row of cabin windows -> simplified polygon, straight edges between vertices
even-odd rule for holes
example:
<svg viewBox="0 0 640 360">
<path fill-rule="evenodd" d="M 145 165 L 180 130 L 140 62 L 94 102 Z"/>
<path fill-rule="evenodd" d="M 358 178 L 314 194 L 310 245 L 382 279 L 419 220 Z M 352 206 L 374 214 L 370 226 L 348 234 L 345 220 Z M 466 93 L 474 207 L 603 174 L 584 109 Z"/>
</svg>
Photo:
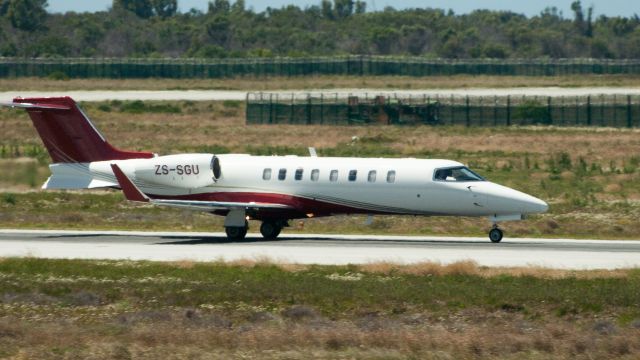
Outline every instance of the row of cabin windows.
<svg viewBox="0 0 640 360">
<path fill-rule="evenodd" d="M 387 183 L 394 183 L 395 181 L 396 174 L 395 170 L 390 170 L 387 172 L 386 179 Z M 367 177 L 367 181 L 372 183 L 376 182 L 377 172 L 376 170 L 370 170 Z M 304 168 L 299 168 L 295 170 L 294 179 L 298 181 L 303 179 Z M 315 182 L 319 180 L 320 173 L 319 169 L 313 169 L 310 176 L 310 180 Z M 332 183 L 338 181 L 338 170 L 330 170 L 329 179 Z M 272 175 L 272 168 L 265 168 L 263 171 L 263 180 L 270 180 Z M 282 167 L 278 172 L 278 180 L 282 181 L 286 179 L 287 169 Z M 348 181 L 355 182 L 357 178 L 357 170 L 350 170 L 348 174 Z"/>
</svg>

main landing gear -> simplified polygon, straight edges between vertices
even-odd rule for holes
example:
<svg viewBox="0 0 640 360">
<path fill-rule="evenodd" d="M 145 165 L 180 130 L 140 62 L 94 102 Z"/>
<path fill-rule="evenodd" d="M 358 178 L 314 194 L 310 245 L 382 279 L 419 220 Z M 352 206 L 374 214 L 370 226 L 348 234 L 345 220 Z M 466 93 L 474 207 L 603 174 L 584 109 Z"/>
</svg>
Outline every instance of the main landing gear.
<svg viewBox="0 0 640 360">
<path fill-rule="evenodd" d="M 260 232 L 265 240 L 273 240 L 277 238 L 281 231 L 284 225 L 280 222 L 270 221 L 264 221 L 260 227 Z M 246 236 L 248 229 L 248 222 L 245 221 L 245 226 L 226 226 L 225 230 L 228 240 L 233 241 L 239 241 L 243 240 Z"/>
<path fill-rule="evenodd" d="M 243 226 L 227 226 L 226 225 L 225 230 L 228 240 L 233 241 L 239 241 L 243 240 L 246 236 L 248 229 L 248 222 L 245 221 L 245 225 Z"/>
<path fill-rule="evenodd" d="M 249 217 L 246 214 L 245 210 L 241 209 L 233 209 L 228 212 L 225 218 L 225 231 L 229 241 L 242 241 L 246 237 L 249 226 L 247 221 Z M 260 227 L 260 231 L 265 240 L 273 240 L 277 238 L 283 227 L 288 226 L 287 220 L 280 220 L 276 219 L 274 220 L 263 220 L 263 221 Z"/>
<path fill-rule="evenodd" d="M 489 238 L 492 243 L 498 243 L 502 240 L 503 236 L 503 231 L 499 228 L 497 224 L 494 224 L 492 229 L 490 230 L 489 234 Z"/>
<path fill-rule="evenodd" d="M 281 231 L 283 227 L 281 223 L 272 221 L 263 221 L 260 227 L 260 232 L 265 240 L 273 240 L 277 238 Z"/>
</svg>

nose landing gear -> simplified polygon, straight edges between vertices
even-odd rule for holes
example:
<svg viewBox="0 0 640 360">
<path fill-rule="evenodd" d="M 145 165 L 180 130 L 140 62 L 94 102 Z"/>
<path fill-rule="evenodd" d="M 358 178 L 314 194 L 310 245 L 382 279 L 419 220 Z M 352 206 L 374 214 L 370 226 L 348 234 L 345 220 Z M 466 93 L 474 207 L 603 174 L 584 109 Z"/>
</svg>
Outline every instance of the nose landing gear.
<svg viewBox="0 0 640 360">
<path fill-rule="evenodd" d="M 497 224 L 494 224 L 492 229 L 491 229 L 489 233 L 489 237 L 490 241 L 494 243 L 498 243 L 502 240 L 503 236 L 503 231 L 499 228 Z"/>
</svg>

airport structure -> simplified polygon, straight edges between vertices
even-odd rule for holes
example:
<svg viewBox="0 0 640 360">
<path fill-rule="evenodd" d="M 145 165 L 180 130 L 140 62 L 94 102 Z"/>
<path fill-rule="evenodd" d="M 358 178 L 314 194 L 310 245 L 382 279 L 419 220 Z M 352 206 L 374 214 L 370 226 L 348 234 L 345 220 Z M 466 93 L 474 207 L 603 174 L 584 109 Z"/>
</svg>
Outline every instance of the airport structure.
<svg viewBox="0 0 640 360">
<path fill-rule="evenodd" d="M 331 93 L 286 94 L 278 93 L 251 93 L 247 95 L 246 118 L 247 124 L 297 124 L 320 125 L 359 125 L 368 124 L 391 125 L 419 125 L 505 126 L 518 125 L 592 126 L 609 127 L 640 127 L 640 95 L 593 95 L 564 97 L 536 96 L 467 96 L 399 95 L 395 94 L 354 96 Z"/>
<path fill-rule="evenodd" d="M 441 76 L 462 75 L 531 76 L 548 76 L 602 74 L 640 74 L 640 60 L 636 59 L 442 59 L 433 59 L 421 57 L 363 56 L 350 56 L 299 58 L 276 57 L 270 58 L 228 58 L 224 59 L 154 58 L 0 58 L 0 78 L 15 77 L 34 77 L 63 76 L 71 78 L 220 78 L 244 76 L 255 76 L 259 77 L 280 76 L 332 75 L 349 76 Z"/>
</svg>

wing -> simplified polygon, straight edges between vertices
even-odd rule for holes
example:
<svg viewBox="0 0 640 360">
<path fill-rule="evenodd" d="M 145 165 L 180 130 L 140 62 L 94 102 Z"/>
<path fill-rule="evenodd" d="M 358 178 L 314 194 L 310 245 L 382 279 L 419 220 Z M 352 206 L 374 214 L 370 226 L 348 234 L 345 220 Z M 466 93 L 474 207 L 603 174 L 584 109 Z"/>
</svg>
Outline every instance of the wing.
<svg viewBox="0 0 640 360">
<path fill-rule="evenodd" d="M 122 190 L 127 200 L 141 202 L 146 202 L 157 205 L 174 207 L 194 210 L 209 211 L 225 209 L 293 209 L 290 205 L 271 203 L 247 202 L 230 202 L 208 201 L 180 200 L 152 199 L 142 192 L 122 171 L 115 163 L 110 165 Z"/>
</svg>

